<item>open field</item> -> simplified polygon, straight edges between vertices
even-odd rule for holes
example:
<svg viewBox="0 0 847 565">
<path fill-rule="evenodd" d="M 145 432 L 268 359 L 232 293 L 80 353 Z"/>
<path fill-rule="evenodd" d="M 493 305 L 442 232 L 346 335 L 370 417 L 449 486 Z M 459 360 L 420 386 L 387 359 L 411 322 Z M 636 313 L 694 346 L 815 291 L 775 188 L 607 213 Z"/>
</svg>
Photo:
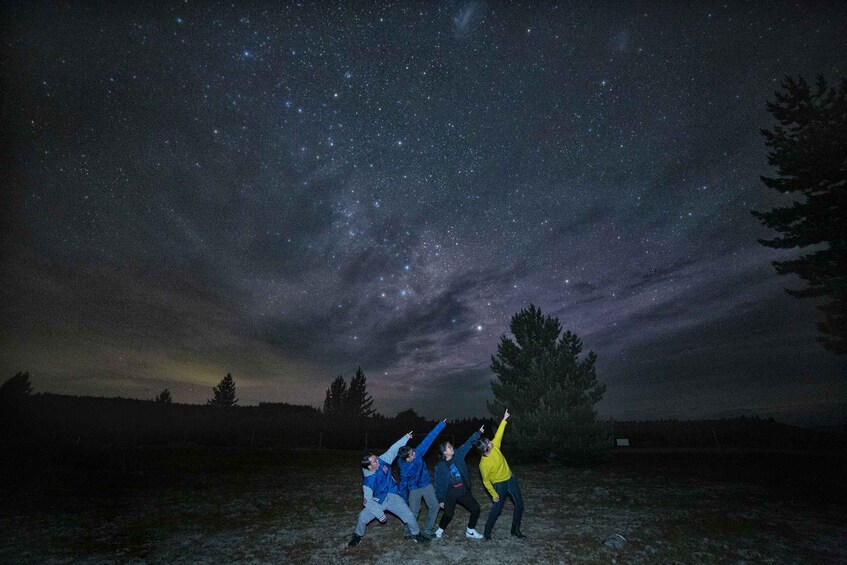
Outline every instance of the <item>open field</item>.
<svg viewBox="0 0 847 565">
<path fill-rule="evenodd" d="M 770 455 L 618 454 L 599 468 L 574 468 L 532 465 L 515 467 L 527 503 L 522 530 L 529 538 L 520 542 L 509 535 L 512 506 L 508 502 L 490 542 L 464 539 L 465 510 L 459 509 L 444 538 L 422 546 L 402 539 L 402 523 L 391 517 L 385 526 L 372 522 L 362 543 L 352 550 L 346 547 L 361 504 L 357 453 L 340 451 L 222 450 L 196 447 L 90 450 L 67 448 L 58 452 L 30 450 L 4 462 L 0 510 L 0 561 L 7 563 L 104 563 L 108 562 L 209 563 L 252 562 L 371 563 L 376 561 L 402 563 L 847 563 L 847 520 L 843 485 L 831 491 L 844 469 L 843 455 L 812 458 L 797 454 Z M 478 477 L 472 489 L 483 507 L 480 530 L 490 505 Z M 615 533 L 627 539 L 622 548 L 609 547 L 603 542 Z"/>
</svg>

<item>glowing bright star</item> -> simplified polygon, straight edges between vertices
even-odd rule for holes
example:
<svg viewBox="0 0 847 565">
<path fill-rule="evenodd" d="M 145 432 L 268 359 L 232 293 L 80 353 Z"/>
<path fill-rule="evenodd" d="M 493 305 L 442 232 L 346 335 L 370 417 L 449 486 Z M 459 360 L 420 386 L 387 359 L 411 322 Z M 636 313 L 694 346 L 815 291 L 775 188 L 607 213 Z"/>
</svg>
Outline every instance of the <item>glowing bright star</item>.
<svg viewBox="0 0 847 565">
<path fill-rule="evenodd" d="M 477 331 L 482 331 L 483 328 L 482 325 L 477 325 L 476 328 Z"/>
</svg>

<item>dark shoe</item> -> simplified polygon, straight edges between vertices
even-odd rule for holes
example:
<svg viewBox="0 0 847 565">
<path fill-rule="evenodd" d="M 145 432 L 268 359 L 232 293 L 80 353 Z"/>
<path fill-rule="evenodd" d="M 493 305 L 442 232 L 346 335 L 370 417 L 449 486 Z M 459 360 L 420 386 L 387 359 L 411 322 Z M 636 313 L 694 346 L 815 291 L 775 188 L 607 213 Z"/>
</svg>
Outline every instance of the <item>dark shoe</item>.
<svg viewBox="0 0 847 565">
<path fill-rule="evenodd" d="M 492 537 L 490 533 L 485 533 L 483 537 L 484 539 L 484 541 L 491 541 Z"/>
<path fill-rule="evenodd" d="M 512 528 L 511 533 L 511 535 L 520 539 L 524 539 L 527 537 L 526 536 L 522 534 L 519 528 Z"/>
<path fill-rule="evenodd" d="M 404 533 L 404 539 L 409 540 L 407 539 L 412 539 L 413 536 L 409 533 Z"/>
<path fill-rule="evenodd" d="M 348 542 L 348 547 L 354 547 L 359 544 L 359 543 L 362 539 L 362 536 L 360 536 L 354 533 L 349 543 Z"/>
<path fill-rule="evenodd" d="M 413 537 L 412 539 L 417 543 L 427 543 L 431 540 L 429 538 L 419 533 L 419 534 Z"/>
<path fill-rule="evenodd" d="M 430 532 L 421 532 L 421 534 L 431 540 L 435 538 L 436 536 L 434 533 Z"/>
</svg>

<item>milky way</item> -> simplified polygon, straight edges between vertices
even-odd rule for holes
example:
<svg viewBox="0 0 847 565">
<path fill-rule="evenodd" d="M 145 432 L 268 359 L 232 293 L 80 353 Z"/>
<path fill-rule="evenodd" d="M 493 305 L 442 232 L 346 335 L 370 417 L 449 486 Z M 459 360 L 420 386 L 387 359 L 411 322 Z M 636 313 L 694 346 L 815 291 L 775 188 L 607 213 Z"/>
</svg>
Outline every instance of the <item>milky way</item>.
<svg viewBox="0 0 847 565">
<path fill-rule="evenodd" d="M 3 118 L 7 136 L 3 232 L 2 379 L 29 369 L 35 391 L 149 398 L 168 386 L 177 402 L 202 403 L 225 373 L 233 373 L 242 403 L 287 402 L 320 405 L 330 380 L 363 368 L 378 411 L 389 415 L 410 407 L 431 418 L 483 415 L 490 392 L 490 359 L 513 314 L 533 302 L 574 332 L 599 356 L 598 377 L 609 387 L 599 413 L 620 419 L 695 418 L 748 414 L 831 423 L 844 415 L 845 363 L 816 344 L 814 303 L 790 298 L 782 290 L 801 281 L 777 276 L 769 262 L 791 254 L 761 247 L 756 238 L 773 237 L 749 213 L 787 203 L 762 185 L 758 175 L 771 173 L 759 129 L 773 125 L 765 106 L 786 75 L 842 79 L 847 55 L 845 3 L 527 4 L 493 2 L 288 4 L 194 2 L 137 6 L 5 2 L 3 9 Z"/>
</svg>

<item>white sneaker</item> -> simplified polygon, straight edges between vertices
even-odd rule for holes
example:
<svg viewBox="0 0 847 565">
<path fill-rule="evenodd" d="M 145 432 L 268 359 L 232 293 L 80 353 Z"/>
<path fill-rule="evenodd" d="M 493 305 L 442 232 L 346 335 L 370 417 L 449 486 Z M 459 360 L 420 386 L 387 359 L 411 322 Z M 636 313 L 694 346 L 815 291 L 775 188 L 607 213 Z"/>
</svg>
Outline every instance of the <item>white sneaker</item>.
<svg viewBox="0 0 847 565">
<path fill-rule="evenodd" d="M 435 537 L 439 539 L 441 539 L 443 535 L 444 531 L 442 528 L 438 528 L 435 532 Z"/>
<path fill-rule="evenodd" d="M 478 539 L 482 539 L 483 537 L 484 536 L 474 529 L 472 529 L 468 528 L 467 530 L 466 528 L 466 536 L 467 538 Z"/>
</svg>

